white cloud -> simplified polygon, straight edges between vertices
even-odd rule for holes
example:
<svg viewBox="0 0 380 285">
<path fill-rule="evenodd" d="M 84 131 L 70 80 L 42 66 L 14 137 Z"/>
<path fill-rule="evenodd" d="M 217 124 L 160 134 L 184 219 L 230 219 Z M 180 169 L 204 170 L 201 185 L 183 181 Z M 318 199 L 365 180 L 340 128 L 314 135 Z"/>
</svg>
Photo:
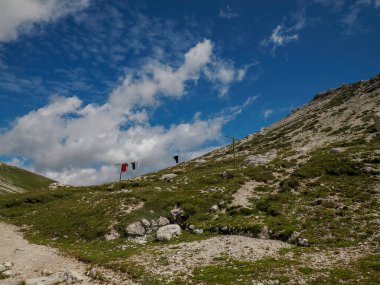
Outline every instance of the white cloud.
<svg viewBox="0 0 380 285">
<path fill-rule="evenodd" d="M 262 47 L 267 48 L 265 47 L 270 47 L 273 55 L 274 55 L 277 48 L 286 46 L 288 43 L 296 41 L 299 39 L 299 31 L 305 28 L 306 21 L 304 15 L 304 11 L 300 11 L 293 15 L 294 23 L 292 26 L 288 27 L 283 23 L 276 26 L 272 31 L 271 35 L 267 38 L 263 39 L 260 43 Z"/>
<path fill-rule="evenodd" d="M 80 185 L 98 183 L 114 180 L 118 173 L 113 164 L 124 162 L 139 161 L 142 165 L 139 174 L 167 166 L 173 163 L 172 158 L 173 154 L 180 153 L 183 160 L 193 157 L 194 153 L 201 153 L 213 143 L 220 139 L 223 125 L 232 119 L 255 99 L 250 97 L 243 105 L 228 110 L 228 114 L 222 112 L 209 119 L 203 119 L 197 113 L 191 121 L 166 127 L 150 124 L 150 116 L 160 102 L 159 97 L 180 97 L 186 94 L 187 82 L 197 80 L 204 74 L 203 69 L 207 66 L 212 74 L 227 87 L 235 80 L 241 80 L 244 76 L 240 70 L 235 70 L 234 65 L 223 66 L 223 61 L 212 55 L 212 43 L 207 39 L 193 47 L 184 56 L 183 63 L 177 68 L 151 60 L 138 71 L 129 73 L 119 86 L 115 88 L 104 105 L 84 104 L 78 97 L 67 97 L 53 96 L 47 105 L 17 119 L 9 130 L 0 134 L 0 154 L 32 160 L 32 169 L 42 174 L 66 183 Z M 221 66 L 212 63 L 217 60 Z"/>
<path fill-rule="evenodd" d="M 328 8 L 330 8 L 334 11 L 339 11 L 344 7 L 345 1 L 343 0 L 315 0 L 313 1 L 324 6 Z"/>
<path fill-rule="evenodd" d="M 359 17 L 359 15 L 363 9 L 372 7 L 376 9 L 380 7 L 380 0 L 357 0 L 354 4 L 350 6 L 349 11 L 341 20 L 341 24 L 343 25 L 344 29 L 342 33 L 346 36 L 352 35 L 358 32 L 367 32 L 368 28 L 363 27 L 360 22 Z"/>
<path fill-rule="evenodd" d="M 214 83 L 219 92 L 220 97 L 226 96 L 229 90 L 230 85 L 234 82 L 238 82 L 243 80 L 245 76 L 248 69 L 252 65 L 247 65 L 241 68 L 236 68 L 232 62 L 225 61 L 215 58 L 211 64 L 205 67 L 203 71 L 208 79 Z"/>
<path fill-rule="evenodd" d="M 240 15 L 237 12 L 233 11 L 231 7 L 228 4 L 225 9 L 220 9 L 219 12 L 219 17 L 225 19 L 230 19 L 238 17 Z"/>
<path fill-rule="evenodd" d="M 196 81 L 199 77 L 202 68 L 211 61 L 212 49 L 212 44 L 210 40 L 204 40 L 189 50 L 184 56 L 184 61 L 182 65 L 176 69 L 168 65 L 165 65 L 155 61 L 148 62 L 139 73 L 130 72 L 124 79 L 121 85 L 112 92 L 110 102 L 112 105 L 122 107 L 128 110 L 137 107 L 156 106 L 159 95 L 175 97 L 180 97 L 184 94 L 184 90 L 186 81 Z"/>
<path fill-rule="evenodd" d="M 0 0 L 0 42 L 5 42 L 15 40 L 21 34 L 30 32 L 35 26 L 37 24 L 50 22 L 83 9 L 89 5 L 89 0 L 25 0 Z"/>
<path fill-rule="evenodd" d="M 273 114 L 274 111 L 271 109 L 266 109 L 268 110 L 264 110 L 263 115 L 265 119 L 266 119 Z"/>
</svg>

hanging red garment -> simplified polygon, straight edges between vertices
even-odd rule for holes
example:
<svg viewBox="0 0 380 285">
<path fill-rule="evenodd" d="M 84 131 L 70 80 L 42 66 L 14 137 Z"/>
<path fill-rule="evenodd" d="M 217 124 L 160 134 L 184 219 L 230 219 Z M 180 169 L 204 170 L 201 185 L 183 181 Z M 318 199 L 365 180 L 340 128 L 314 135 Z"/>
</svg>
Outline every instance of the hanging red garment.
<svg viewBox="0 0 380 285">
<path fill-rule="evenodd" d="M 121 169 L 122 172 L 126 172 L 127 170 L 127 168 L 128 164 L 122 164 Z"/>
</svg>

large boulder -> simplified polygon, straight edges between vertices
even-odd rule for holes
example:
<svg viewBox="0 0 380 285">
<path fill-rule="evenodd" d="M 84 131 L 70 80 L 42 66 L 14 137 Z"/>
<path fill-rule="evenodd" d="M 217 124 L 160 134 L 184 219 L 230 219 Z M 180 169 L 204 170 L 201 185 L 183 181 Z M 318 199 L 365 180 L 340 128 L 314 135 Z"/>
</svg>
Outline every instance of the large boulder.
<svg viewBox="0 0 380 285">
<path fill-rule="evenodd" d="M 139 221 L 137 222 L 135 222 L 127 226 L 126 231 L 128 235 L 133 236 L 144 236 L 146 232 L 146 230 L 142 223 Z"/>
<path fill-rule="evenodd" d="M 276 154 L 277 156 L 276 150 L 274 150 L 262 155 L 263 154 L 251 155 L 246 157 L 244 161 L 244 164 L 248 166 L 253 166 L 264 165 L 270 162 L 276 158 Z"/>
<path fill-rule="evenodd" d="M 380 111 L 379 111 L 375 113 L 373 117 L 373 118 L 375 122 L 375 126 L 377 131 L 380 132 Z"/>
<path fill-rule="evenodd" d="M 175 224 L 169 224 L 158 229 L 156 236 L 157 240 L 162 241 L 167 241 L 171 240 L 174 236 L 177 236 L 181 234 L 181 229 L 179 225 Z"/>
</svg>

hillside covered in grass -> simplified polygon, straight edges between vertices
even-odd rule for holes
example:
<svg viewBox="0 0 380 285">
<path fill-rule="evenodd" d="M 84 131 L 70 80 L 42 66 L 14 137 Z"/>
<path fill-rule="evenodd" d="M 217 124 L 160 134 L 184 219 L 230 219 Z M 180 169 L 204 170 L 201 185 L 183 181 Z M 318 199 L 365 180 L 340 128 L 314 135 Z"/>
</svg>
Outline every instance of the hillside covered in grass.
<svg viewBox="0 0 380 285">
<path fill-rule="evenodd" d="M 34 191 L 47 190 L 49 185 L 55 181 L 50 179 L 26 170 L 13 166 L 8 165 L 0 162 L 0 194 L 13 193 L 23 192 L 28 191 Z"/>
<path fill-rule="evenodd" d="M 373 116 L 380 107 L 380 75 L 372 79 L 342 86 L 319 94 L 308 104 L 295 110 L 287 117 L 275 124 L 238 142 L 235 160 L 231 145 L 221 148 L 196 159 L 160 171 L 117 183 L 86 187 L 73 187 L 48 191 L 20 193 L 0 197 L 0 220 L 24 227 L 26 237 L 32 241 L 56 247 L 92 265 L 103 266 L 121 271 L 138 283 L 147 284 L 380 284 L 380 136 L 375 126 Z M 166 242 L 157 241 L 153 224 L 161 218 L 168 218 L 171 224 L 179 224 L 182 230 L 180 235 Z M 274 241 L 267 248 L 268 254 L 255 259 L 255 247 L 245 253 L 244 248 L 250 248 L 238 237 L 257 238 Z M 136 222 L 151 225 L 146 227 L 145 234 L 137 239 L 128 232 L 128 226 Z M 24 175 L 18 187 L 36 187 Z M 200 254 L 213 246 L 222 248 L 218 253 Z M 278 249 L 274 252 L 275 242 L 282 242 Z M 223 237 L 235 237 L 228 240 Z"/>
</svg>

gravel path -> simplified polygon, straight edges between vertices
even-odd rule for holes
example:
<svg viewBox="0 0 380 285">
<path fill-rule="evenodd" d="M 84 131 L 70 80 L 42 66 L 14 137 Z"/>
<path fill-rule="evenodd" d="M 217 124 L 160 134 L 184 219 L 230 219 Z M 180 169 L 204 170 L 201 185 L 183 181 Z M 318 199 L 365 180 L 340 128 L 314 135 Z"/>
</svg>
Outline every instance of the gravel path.
<svg viewBox="0 0 380 285">
<path fill-rule="evenodd" d="M 254 189 L 259 186 L 263 185 L 263 183 L 254 181 L 250 181 L 246 183 L 232 195 L 233 199 L 231 206 L 240 206 L 249 208 L 252 204 L 249 200 L 253 197 L 260 197 L 255 193 Z"/>
<path fill-rule="evenodd" d="M 0 223 L 0 265 L 9 262 L 14 265 L 10 268 L 12 276 L 8 278 L 0 280 L 0 285 L 15 285 L 27 279 L 41 277 L 41 273 L 44 269 L 53 273 L 50 278 L 57 277 L 65 272 L 74 271 L 78 273 L 83 279 L 82 284 L 99 284 L 91 279 L 85 274 L 89 269 L 89 265 L 78 261 L 73 258 L 61 255 L 58 250 L 45 246 L 32 244 L 23 238 L 17 227 L 4 223 Z M 120 276 L 116 276 L 114 272 L 102 269 L 100 272 L 112 280 L 106 284 L 132 284 L 128 281 L 121 281 Z"/>
</svg>

